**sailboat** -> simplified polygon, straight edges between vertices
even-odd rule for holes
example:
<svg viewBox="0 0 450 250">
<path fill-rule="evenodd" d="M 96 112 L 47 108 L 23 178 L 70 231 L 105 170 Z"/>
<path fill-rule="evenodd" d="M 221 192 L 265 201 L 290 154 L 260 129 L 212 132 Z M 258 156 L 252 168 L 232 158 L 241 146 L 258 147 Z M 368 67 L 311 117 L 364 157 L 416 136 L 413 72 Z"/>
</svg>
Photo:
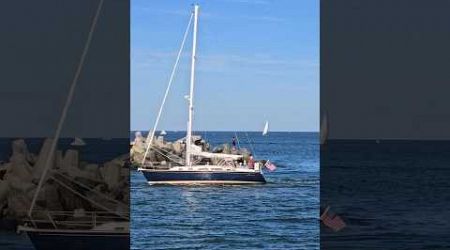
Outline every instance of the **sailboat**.
<svg viewBox="0 0 450 250">
<path fill-rule="evenodd" d="M 84 63 L 97 21 L 100 15 L 104 0 L 100 0 L 83 51 L 76 73 L 70 87 L 54 136 L 48 149 L 46 157 L 36 190 L 35 191 L 27 214 L 28 217 L 23 224 L 17 227 L 17 233 L 25 232 L 28 236 L 36 249 L 43 249 L 47 250 L 58 249 L 86 249 L 84 250 L 104 249 L 115 250 L 128 249 L 130 241 L 129 224 L 129 212 L 119 212 L 127 210 L 128 206 L 110 197 L 105 195 L 57 169 L 52 169 L 55 153 L 68 110 L 72 101 L 78 78 Z M 72 193 L 90 204 L 94 208 L 103 210 L 101 211 L 51 211 L 46 208 L 36 209 L 37 205 L 37 201 L 43 186 L 48 180 L 52 181 L 72 192 Z M 95 195 L 95 199 L 91 198 L 81 193 L 74 188 L 75 185 L 81 187 Z M 106 205 L 104 204 L 113 204 L 114 208 Z"/>
<path fill-rule="evenodd" d="M 70 145 L 73 146 L 85 146 L 86 144 L 83 139 L 77 137 L 75 138 L 74 139 Z"/>
<path fill-rule="evenodd" d="M 189 101 L 188 110 L 189 111 L 186 137 L 181 139 L 185 147 L 185 155 L 184 159 L 178 159 L 172 156 L 175 160 L 169 164 L 156 166 L 152 163 L 148 164 L 146 156 L 153 144 L 154 132 L 156 129 L 173 77 L 174 71 L 172 71 L 168 86 L 153 129 L 149 134 L 146 141 L 147 145 L 141 166 L 137 169 L 142 172 L 149 184 L 245 184 L 266 183 L 262 170 L 263 164 L 259 162 L 254 162 L 252 156 L 245 156 L 242 154 L 236 154 L 208 152 L 201 145 L 197 145 L 199 141 L 198 136 L 194 136 L 192 132 L 192 125 L 194 109 L 194 95 L 196 56 L 197 31 L 199 10 L 199 6 L 194 4 L 194 9 L 190 18 L 174 69 L 175 70 L 193 17 L 194 20 L 193 27 L 193 39 L 191 61 L 190 90 L 189 95 L 185 97 Z"/>
<path fill-rule="evenodd" d="M 264 136 L 267 135 L 269 128 L 269 123 L 267 120 L 263 129 L 262 135 Z"/>
</svg>

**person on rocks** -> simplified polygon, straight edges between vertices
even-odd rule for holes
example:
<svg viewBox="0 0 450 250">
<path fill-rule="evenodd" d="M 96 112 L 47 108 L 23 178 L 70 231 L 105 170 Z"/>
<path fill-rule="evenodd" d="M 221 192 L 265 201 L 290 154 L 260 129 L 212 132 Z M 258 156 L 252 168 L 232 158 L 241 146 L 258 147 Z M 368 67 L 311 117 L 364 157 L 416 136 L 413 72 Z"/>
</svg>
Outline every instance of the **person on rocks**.
<svg viewBox="0 0 450 250">
<path fill-rule="evenodd" d="M 233 145 L 232 149 L 235 150 L 236 150 L 236 141 L 237 143 L 236 138 L 237 137 L 233 136 L 232 141 L 232 147 Z"/>
</svg>

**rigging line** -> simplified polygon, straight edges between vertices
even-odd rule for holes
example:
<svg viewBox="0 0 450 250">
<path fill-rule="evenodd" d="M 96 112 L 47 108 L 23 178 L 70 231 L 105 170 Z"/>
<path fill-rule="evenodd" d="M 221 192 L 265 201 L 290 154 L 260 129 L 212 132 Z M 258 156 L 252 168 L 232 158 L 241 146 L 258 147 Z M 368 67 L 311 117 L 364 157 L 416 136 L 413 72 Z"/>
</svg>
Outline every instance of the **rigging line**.
<svg viewBox="0 0 450 250">
<path fill-rule="evenodd" d="M 63 187 L 71 191 L 78 196 L 83 199 L 106 211 L 116 215 L 121 218 L 129 220 L 129 216 L 128 214 L 124 215 L 105 206 L 89 198 L 72 188 L 68 185 L 63 182 L 52 176 L 50 176 L 50 178 Z"/>
<path fill-rule="evenodd" d="M 167 158 L 173 162 L 179 164 L 183 164 L 184 159 L 174 154 L 168 153 L 169 154 L 164 154 L 162 150 L 159 150 L 155 148 L 154 147 L 155 153 L 158 153 L 163 156 Z M 176 159 L 177 158 L 179 159 Z"/>
<path fill-rule="evenodd" d="M 91 25 L 85 45 L 78 65 L 73 79 L 71 83 L 68 95 L 64 106 L 62 112 L 61 116 L 58 122 L 57 128 L 55 132 L 53 140 L 51 144 L 50 149 L 45 162 L 43 171 L 36 190 L 33 197 L 28 214 L 30 218 L 34 208 L 38 195 L 41 189 L 45 179 L 47 173 L 51 163 L 54 156 L 54 152 L 56 148 L 61 132 L 63 125 L 65 121 L 68 110 L 72 102 L 73 97 L 78 80 L 84 65 L 84 62 L 92 40 L 93 35 L 103 4 L 104 0 L 100 0 L 93 20 Z"/>
<path fill-rule="evenodd" d="M 160 149 L 154 148 L 155 153 L 159 153 L 159 154 L 169 158 L 177 158 L 182 161 L 183 159 L 184 161 L 184 159 L 175 154 L 171 153 L 172 152 L 162 150 Z"/>
<path fill-rule="evenodd" d="M 255 157 L 253 158 L 257 158 L 256 155 L 255 150 L 254 150 L 252 142 L 250 140 L 247 132 L 245 132 L 247 139 L 248 142 L 251 148 L 253 156 Z"/>
<path fill-rule="evenodd" d="M 60 176 L 67 180 L 72 182 L 98 195 L 107 200 L 119 205 L 125 206 L 127 205 L 102 193 L 82 183 L 75 180 L 75 178 L 69 176 L 54 170 L 50 171 Z"/>
<path fill-rule="evenodd" d="M 153 141 L 155 132 L 159 122 L 161 114 L 169 92 L 172 84 L 179 61 L 188 33 L 192 20 L 194 14 L 192 12 L 186 29 L 183 38 L 181 46 L 178 52 L 176 60 L 172 71 L 170 77 L 168 85 L 161 105 L 152 131 L 149 132 L 146 139 L 147 144 L 145 153 L 142 161 L 142 165 L 144 165 L 149 150 Z"/>
<path fill-rule="evenodd" d="M 238 149 L 240 149 L 240 144 L 237 134 L 237 132 L 234 132 L 235 134 L 236 139 L 237 143 Z"/>
</svg>

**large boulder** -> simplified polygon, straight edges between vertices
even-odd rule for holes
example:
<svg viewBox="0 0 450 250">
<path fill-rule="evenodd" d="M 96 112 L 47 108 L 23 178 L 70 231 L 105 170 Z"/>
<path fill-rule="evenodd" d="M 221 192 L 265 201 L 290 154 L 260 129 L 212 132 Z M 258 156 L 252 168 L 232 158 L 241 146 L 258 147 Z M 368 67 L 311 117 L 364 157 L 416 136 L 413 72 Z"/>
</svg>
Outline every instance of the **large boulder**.
<svg viewBox="0 0 450 250">
<path fill-rule="evenodd" d="M 50 211 L 61 211 L 63 210 L 60 197 L 59 198 L 58 186 L 52 182 L 50 183 L 46 183 L 42 189 L 40 193 L 43 197 L 39 197 L 46 201 L 45 202 L 45 208 Z"/>
<path fill-rule="evenodd" d="M 114 188 L 118 186 L 121 178 L 122 166 L 121 161 L 114 160 L 112 161 L 106 162 L 100 170 L 103 180 L 107 185 L 109 190 L 113 190 Z"/>
<path fill-rule="evenodd" d="M 41 149 L 36 163 L 34 164 L 32 173 L 34 179 L 40 179 L 44 169 L 45 169 L 45 165 L 51 149 L 51 145 L 53 141 L 53 139 L 49 138 L 45 139 L 45 140 Z M 51 167 L 53 167 L 55 155 L 53 155 L 53 156 L 49 163 Z"/>
<path fill-rule="evenodd" d="M 9 187 L 8 180 L 0 180 L 0 207 L 2 207 L 2 204 L 7 201 L 9 191 Z"/>
<path fill-rule="evenodd" d="M 17 139 L 19 140 L 14 140 L 12 143 L 12 153 L 11 158 L 18 158 L 16 157 L 22 158 L 22 157 L 26 159 L 27 161 L 31 162 L 34 160 L 32 154 L 29 153 L 27 146 L 24 140 L 22 139 Z"/>
<path fill-rule="evenodd" d="M 28 209 L 30 208 L 31 203 L 31 199 L 34 192 L 25 193 L 18 190 L 10 190 L 8 197 L 8 209 L 7 216 L 13 218 L 19 219 L 24 218 L 27 216 Z"/>
<path fill-rule="evenodd" d="M 229 144 L 223 144 L 223 149 L 222 153 L 229 154 L 231 153 L 231 149 Z"/>
<path fill-rule="evenodd" d="M 142 135 L 139 131 L 135 133 L 135 140 L 134 140 L 132 149 L 134 153 L 141 154 L 143 154 L 145 151 L 145 139 Z"/>
<path fill-rule="evenodd" d="M 172 144 L 173 148 L 175 154 L 180 155 L 181 155 L 184 150 L 184 144 L 182 144 L 182 143 L 178 141 Z"/>
<path fill-rule="evenodd" d="M 85 177 L 92 180 L 100 180 L 101 178 L 101 176 L 98 164 L 87 164 L 82 166 L 82 171 Z"/>
<path fill-rule="evenodd" d="M 78 170 L 79 162 L 79 154 L 77 150 L 70 149 L 68 150 L 67 150 L 63 157 L 61 166 L 60 167 L 61 170 L 70 173 L 71 171 L 75 171 Z"/>
</svg>

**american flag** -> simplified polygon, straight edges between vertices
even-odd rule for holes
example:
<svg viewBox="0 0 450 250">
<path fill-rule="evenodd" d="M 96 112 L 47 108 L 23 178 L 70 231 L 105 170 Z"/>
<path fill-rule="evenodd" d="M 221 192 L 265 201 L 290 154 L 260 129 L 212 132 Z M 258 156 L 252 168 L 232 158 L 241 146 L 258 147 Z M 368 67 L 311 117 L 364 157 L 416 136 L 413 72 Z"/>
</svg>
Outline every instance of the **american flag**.
<svg viewBox="0 0 450 250">
<path fill-rule="evenodd" d="M 268 160 L 265 164 L 264 166 L 270 171 L 274 171 L 276 168 L 276 166 Z"/>
<path fill-rule="evenodd" d="M 328 206 L 320 217 L 320 219 L 323 223 L 334 231 L 336 232 L 342 230 L 346 225 L 345 223 L 339 216 L 335 215 L 334 216 L 330 215 L 329 211 L 329 207 Z"/>
</svg>

